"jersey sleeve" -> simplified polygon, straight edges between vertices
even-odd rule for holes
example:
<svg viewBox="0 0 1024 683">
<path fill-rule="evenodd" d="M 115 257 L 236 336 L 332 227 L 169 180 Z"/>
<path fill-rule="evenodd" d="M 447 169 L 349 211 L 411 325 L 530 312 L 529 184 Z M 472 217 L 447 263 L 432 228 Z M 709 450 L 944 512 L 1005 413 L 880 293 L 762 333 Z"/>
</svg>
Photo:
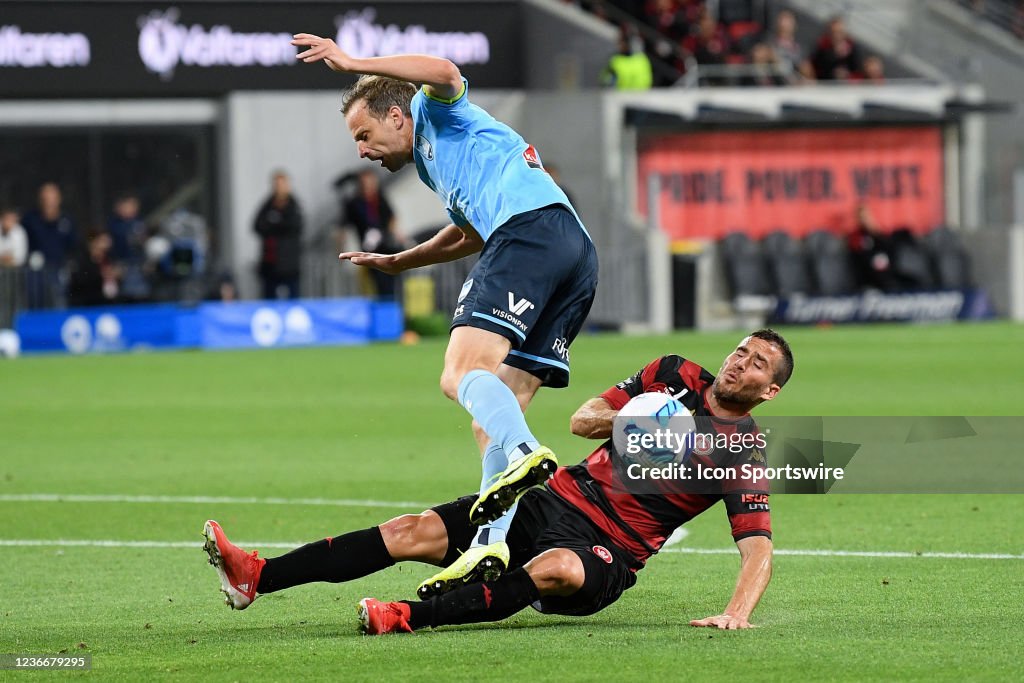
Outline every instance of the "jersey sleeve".
<svg viewBox="0 0 1024 683">
<path fill-rule="evenodd" d="M 737 465 L 737 470 L 741 475 L 735 480 L 729 482 L 727 490 L 723 491 L 723 497 L 735 541 L 752 536 L 764 536 L 770 539 L 772 535 L 771 530 L 768 478 L 760 475 L 764 468 L 765 464 L 763 451 L 756 447 L 749 450 L 747 457 L 743 458 L 744 462 Z"/>
<path fill-rule="evenodd" d="M 630 377 L 609 388 L 600 395 L 613 409 L 620 410 L 631 399 L 647 391 L 646 387 L 652 384 L 664 357 L 653 361 Z"/>
<path fill-rule="evenodd" d="M 455 97 L 451 99 L 440 98 L 429 94 L 424 85 L 414 97 L 414 101 L 423 113 L 435 127 L 456 127 L 461 128 L 466 120 L 469 108 L 468 87 L 468 81 L 464 78 L 461 92 Z"/>
<path fill-rule="evenodd" d="M 655 360 L 633 375 L 605 391 L 599 396 L 608 402 L 611 407 L 619 410 L 631 399 L 645 392 L 664 392 L 668 386 L 677 387 L 681 384 L 692 390 L 699 390 L 703 383 L 710 383 L 714 378 L 698 365 L 677 355 L 666 355 Z"/>
</svg>

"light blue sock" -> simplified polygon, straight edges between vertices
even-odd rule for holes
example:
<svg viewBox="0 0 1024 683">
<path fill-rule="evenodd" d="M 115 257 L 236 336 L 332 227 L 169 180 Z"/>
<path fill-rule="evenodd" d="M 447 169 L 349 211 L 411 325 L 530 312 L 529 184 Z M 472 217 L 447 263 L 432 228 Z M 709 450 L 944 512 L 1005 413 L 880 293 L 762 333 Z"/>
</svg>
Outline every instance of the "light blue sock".
<svg viewBox="0 0 1024 683">
<path fill-rule="evenodd" d="M 540 446 L 529 429 L 514 393 L 495 374 L 482 370 L 473 370 L 465 375 L 458 388 L 458 399 L 460 404 L 467 409 L 493 442 L 499 444 L 510 461 L 514 461 Z M 519 447 L 525 445 L 525 452 Z"/>
<path fill-rule="evenodd" d="M 477 535 L 472 544 L 473 547 L 492 544 L 501 541 L 505 541 L 514 516 L 518 507 L 518 501 L 501 517 L 489 524 L 480 527 Z"/>
<path fill-rule="evenodd" d="M 504 451 L 498 443 L 492 440 L 488 445 L 482 458 L 482 475 L 480 487 L 481 494 L 497 479 L 506 468 L 509 461 Z M 504 541 L 514 512 L 514 508 L 509 513 L 492 523 L 481 527 L 472 544 L 473 547 Z"/>
</svg>

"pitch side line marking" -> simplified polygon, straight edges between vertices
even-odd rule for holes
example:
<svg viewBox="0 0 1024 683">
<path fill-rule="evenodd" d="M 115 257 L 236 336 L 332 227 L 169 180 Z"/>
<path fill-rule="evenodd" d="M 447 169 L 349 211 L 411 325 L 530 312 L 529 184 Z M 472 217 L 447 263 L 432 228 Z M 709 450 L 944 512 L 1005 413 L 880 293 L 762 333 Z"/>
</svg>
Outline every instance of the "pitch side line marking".
<svg viewBox="0 0 1024 683">
<path fill-rule="evenodd" d="M 885 551 L 802 550 L 797 549 L 776 549 L 774 553 L 781 556 L 814 557 L 898 558 L 1008 560 L 1024 560 L 1024 555 L 995 553 L 925 552 Z M 0 547 L 94 547 L 117 548 L 155 548 L 159 549 L 186 548 L 201 549 L 202 541 L 137 541 L 113 540 L 45 539 L 0 539 Z M 661 552 L 706 555 L 734 555 L 738 553 L 735 548 L 719 548 L 707 549 L 686 547 L 666 549 Z M 249 548 L 278 548 L 289 549 L 301 546 L 304 542 L 274 542 L 240 541 L 238 545 Z"/>
<path fill-rule="evenodd" d="M 834 550 L 774 549 L 774 555 L 786 556 L 881 558 L 918 558 L 941 559 L 999 559 L 1024 560 L 1024 555 L 996 553 L 929 552 L 887 551 L 856 551 Z M 710 555 L 725 554 L 738 554 L 737 549 L 708 549 L 683 547 L 662 550 L 667 553 L 704 554 Z"/>
<path fill-rule="evenodd" d="M 362 500 L 350 499 L 254 497 L 188 496 L 123 495 L 63 494 L 34 493 L 32 494 L 0 494 L 0 502 L 59 502 L 82 503 L 128 503 L 151 504 L 254 504 L 352 507 L 407 508 L 425 510 L 437 504 L 403 501 Z"/>
</svg>

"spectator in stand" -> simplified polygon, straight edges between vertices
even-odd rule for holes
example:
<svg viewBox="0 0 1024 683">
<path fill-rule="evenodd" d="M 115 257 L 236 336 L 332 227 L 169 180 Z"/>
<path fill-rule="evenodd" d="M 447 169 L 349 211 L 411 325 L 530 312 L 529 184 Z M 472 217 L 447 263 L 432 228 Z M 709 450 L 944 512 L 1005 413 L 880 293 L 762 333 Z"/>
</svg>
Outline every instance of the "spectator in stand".
<svg viewBox="0 0 1024 683">
<path fill-rule="evenodd" d="M 47 182 L 40 187 L 38 195 L 38 207 L 26 213 L 22 220 L 28 239 L 30 275 L 28 286 L 28 303 L 30 310 L 53 307 L 62 308 L 66 305 L 65 290 L 67 279 L 67 265 L 77 244 L 77 231 L 74 222 L 62 209 L 62 194 L 56 183 Z"/>
<path fill-rule="evenodd" d="M 815 77 L 814 70 L 810 62 L 806 57 L 804 49 L 796 39 L 797 22 L 795 14 L 789 10 L 782 10 L 776 17 L 774 31 L 767 37 L 766 41 L 773 49 L 782 69 L 789 72 L 787 79 L 790 84 L 796 84 L 814 81 Z"/>
<path fill-rule="evenodd" d="M 17 268 L 23 266 L 27 260 L 28 250 L 28 242 L 26 232 L 19 222 L 19 216 L 17 210 L 12 207 L 1 207 L 0 212 L 0 268 Z"/>
<path fill-rule="evenodd" d="M 238 294 L 237 289 L 233 275 L 228 271 L 222 271 L 211 284 L 205 297 L 206 301 L 225 303 L 229 303 L 238 301 Z"/>
<path fill-rule="evenodd" d="M 763 42 L 759 42 L 754 45 L 751 51 L 750 72 L 740 80 L 740 85 L 745 86 L 779 86 L 784 85 L 788 82 L 782 74 L 782 68 L 771 46 Z"/>
<path fill-rule="evenodd" d="M 653 84 L 653 70 L 650 60 L 644 51 L 642 41 L 624 28 L 619 35 L 617 52 L 611 56 L 602 74 L 602 84 L 621 90 L 646 90 L 651 88 Z"/>
<path fill-rule="evenodd" d="M 876 55 L 871 55 L 866 58 L 863 63 L 863 82 L 873 84 L 880 84 L 885 83 L 886 79 L 884 71 L 884 63 L 880 57 Z"/>
<path fill-rule="evenodd" d="M 683 40 L 683 47 L 694 56 L 699 65 L 722 65 L 726 63 L 730 50 L 729 42 L 725 32 L 709 9 L 705 7 L 701 13 L 697 26 L 696 33 Z M 709 78 L 706 82 L 711 85 L 724 83 L 722 78 Z"/>
<path fill-rule="evenodd" d="M 893 245 L 889 235 L 883 232 L 866 204 L 862 204 L 857 207 L 857 225 L 855 231 L 848 237 L 848 245 L 853 258 L 859 281 L 862 287 L 889 292 L 900 291 L 901 283 L 893 268 Z"/>
<path fill-rule="evenodd" d="M 276 171 L 272 177 L 272 191 L 261 207 L 256 217 L 254 229 L 263 238 L 259 272 L 262 283 L 262 295 L 264 299 L 286 298 L 293 299 L 299 295 L 299 285 L 301 250 L 301 234 L 303 227 L 303 216 L 298 202 L 292 193 L 289 177 L 284 171 Z"/>
<path fill-rule="evenodd" d="M 149 298 L 150 288 L 144 269 L 146 263 L 145 246 L 148 237 L 146 225 L 139 217 L 140 205 L 137 195 L 132 192 L 123 192 L 114 199 L 113 211 L 109 219 L 107 229 L 112 243 L 111 258 L 123 273 L 123 297 L 127 300 L 139 302 Z"/>
<path fill-rule="evenodd" d="M 834 17 L 829 23 L 826 32 L 819 40 L 811 59 L 816 78 L 820 80 L 847 80 L 863 72 L 862 56 L 860 48 L 847 33 L 844 20 L 840 17 Z"/>
<path fill-rule="evenodd" d="M 393 254 L 401 251 L 405 248 L 408 241 L 397 228 L 397 221 L 391 206 L 387 199 L 380 190 L 380 183 L 376 172 L 371 169 L 363 169 L 358 176 L 358 190 L 355 196 L 343 205 L 342 225 L 352 226 L 356 231 L 360 244 L 359 251 L 384 254 Z M 395 300 L 398 293 L 398 276 L 390 275 L 375 269 L 367 269 L 376 290 L 377 296 L 383 300 Z"/>
<path fill-rule="evenodd" d="M 106 305 L 117 302 L 120 291 L 120 270 L 111 257 L 112 240 L 109 234 L 103 231 L 93 231 L 88 237 L 86 250 L 79 254 L 72 264 L 68 293 L 70 305 L 76 307 Z"/>
<path fill-rule="evenodd" d="M 680 2 L 676 0 L 652 0 L 645 9 L 645 21 L 658 31 L 660 35 L 677 43 L 689 35 L 692 22 L 696 15 L 691 16 L 690 12 L 696 4 L 691 2 Z"/>
</svg>

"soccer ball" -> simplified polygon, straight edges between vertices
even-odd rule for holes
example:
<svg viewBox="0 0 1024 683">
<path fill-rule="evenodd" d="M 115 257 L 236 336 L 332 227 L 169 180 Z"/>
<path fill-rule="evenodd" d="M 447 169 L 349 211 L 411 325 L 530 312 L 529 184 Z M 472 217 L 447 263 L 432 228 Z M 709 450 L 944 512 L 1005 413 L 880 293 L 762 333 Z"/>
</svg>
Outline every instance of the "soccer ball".
<svg viewBox="0 0 1024 683">
<path fill-rule="evenodd" d="M 20 352 L 20 337 L 14 330 L 0 330 L 0 357 L 9 358 L 16 358 Z"/>
<path fill-rule="evenodd" d="M 619 455 L 629 460 L 648 466 L 671 462 L 682 456 L 667 441 L 650 447 L 641 445 L 645 435 L 650 435 L 647 439 L 657 436 L 658 431 L 663 437 L 667 432 L 678 433 L 681 437 L 694 429 L 694 422 L 690 413 L 679 401 L 664 393 L 650 392 L 633 397 L 620 411 L 613 422 L 613 443 Z"/>
</svg>

